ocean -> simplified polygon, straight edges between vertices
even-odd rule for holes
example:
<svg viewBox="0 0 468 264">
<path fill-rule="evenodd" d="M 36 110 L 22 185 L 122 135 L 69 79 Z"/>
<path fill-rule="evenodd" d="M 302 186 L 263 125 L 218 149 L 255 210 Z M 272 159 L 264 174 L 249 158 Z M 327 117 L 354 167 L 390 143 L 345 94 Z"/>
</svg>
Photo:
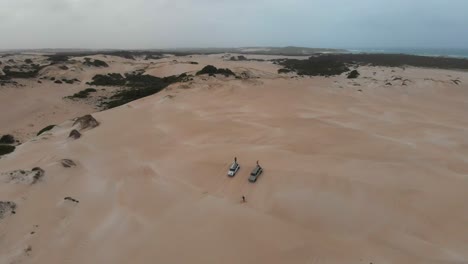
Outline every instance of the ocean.
<svg viewBox="0 0 468 264">
<path fill-rule="evenodd" d="M 438 56 L 449 57 L 464 58 L 468 58 L 468 48 L 464 49 L 454 49 L 432 48 L 356 48 L 354 49 L 347 49 L 353 53 L 379 53 L 402 54 L 418 55 L 427 56 Z"/>
</svg>

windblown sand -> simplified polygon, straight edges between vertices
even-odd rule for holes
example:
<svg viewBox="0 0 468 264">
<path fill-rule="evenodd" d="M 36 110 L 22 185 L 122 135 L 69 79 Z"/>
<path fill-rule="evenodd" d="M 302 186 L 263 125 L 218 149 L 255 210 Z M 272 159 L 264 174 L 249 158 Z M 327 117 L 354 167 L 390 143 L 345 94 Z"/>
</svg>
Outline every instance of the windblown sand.
<svg viewBox="0 0 468 264">
<path fill-rule="evenodd" d="M 188 56 L 185 61 L 199 61 L 199 65 L 175 62 L 170 58 L 145 67 L 145 72 L 159 76 L 198 70 L 207 64 L 231 68 L 237 73 L 248 72 L 252 78 L 197 77 L 192 82 L 173 85 L 162 92 L 114 109 L 92 114 L 101 123 L 98 127 L 83 131 L 81 139 L 73 140 L 67 138 L 74 122 L 65 120 L 92 110 L 78 107 L 54 120 L 60 126 L 38 137 L 32 137 L 13 153 L 0 159 L 0 172 L 40 167 L 46 171 L 44 177 L 34 184 L 0 182 L 0 199 L 17 203 L 16 214 L 0 219 L 0 263 L 324 263 L 468 263 L 468 73 L 442 70 L 360 67 L 361 77 L 350 81 L 343 76 L 305 78 L 276 74 L 278 66 L 265 62 L 229 62 L 218 56 Z M 45 104 L 35 98 L 41 94 L 27 87 L 15 92 L 31 96 L 19 106 L 8 105 L 13 127 L 19 129 L 31 115 L 31 107 Z M 264 170 L 257 183 L 248 183 L 247 178 L 258 159 Z M 242 167 L 234 178 L 227 177 L 227 170 L 235 155 Z M 47 91 L 59 106 L 62 101 L 62 87 L 49 87 Z M 123 72 L 138 68 L 138 62 L 121 62 Z M 77 166 L 65 169 L 60 163 L 61 159 L 72 159 Z M 2 128 L 11 124 L 5 121 L 5 109 L 2 102 Z M 1 102 L 15 101 L 7 98 L 1 93 Z M 457 78 L 462 82 L 458 85 L 450 81 Z M 71 196 L 79 203 L 63 199 Z M 247 203 L 241 203 L 241 196 L 246 196 Z"/>
</svg>

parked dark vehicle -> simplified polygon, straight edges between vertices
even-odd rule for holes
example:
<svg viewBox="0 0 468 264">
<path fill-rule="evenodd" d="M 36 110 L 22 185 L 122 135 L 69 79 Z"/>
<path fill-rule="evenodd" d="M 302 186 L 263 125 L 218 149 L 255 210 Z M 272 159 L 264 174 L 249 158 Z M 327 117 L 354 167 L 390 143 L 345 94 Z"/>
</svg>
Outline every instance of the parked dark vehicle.
<svg viewBox="0 0 468 264">
<path fill-rule="evenodd" d="M 257 161 L 257 166 L 253 169 L 248 180 L 250 181 L 248 182 L 256 182 L 259 176 L 261 175 L 263 171 L 262 167 L 258 164 L 258 162 Z"/>
</svg>

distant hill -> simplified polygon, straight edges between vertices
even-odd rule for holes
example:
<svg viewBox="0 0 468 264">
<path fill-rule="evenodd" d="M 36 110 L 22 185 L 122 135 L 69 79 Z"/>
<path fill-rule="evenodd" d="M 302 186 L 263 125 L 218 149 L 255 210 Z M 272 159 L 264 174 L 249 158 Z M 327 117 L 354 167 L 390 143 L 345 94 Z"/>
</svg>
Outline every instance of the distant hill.
<svg viewBox="0 0 468 264">
<path fill-rule="evenodd" d="M 121 52 L 136 54 L 161 54 L 168 53 L 178 55 L 203 54 L 234 53 L 266 55 L 275 55 L 298 56 L 307 56 L 319 53 L 345 53 L 350 51 L 342 49 L 311 48 L 310 48 L 289 46 L 287 47 L 251 47 L 229 48 L 184 48 L 164 49 L 128 50 L 106 49 L 42 49 L 14 50 L 6 50 L 0 51 L 0 53 L 34 53 L 57 54 L 89 55 L 96 54 L 104 54 L 123 53 Z"/>
</svg>

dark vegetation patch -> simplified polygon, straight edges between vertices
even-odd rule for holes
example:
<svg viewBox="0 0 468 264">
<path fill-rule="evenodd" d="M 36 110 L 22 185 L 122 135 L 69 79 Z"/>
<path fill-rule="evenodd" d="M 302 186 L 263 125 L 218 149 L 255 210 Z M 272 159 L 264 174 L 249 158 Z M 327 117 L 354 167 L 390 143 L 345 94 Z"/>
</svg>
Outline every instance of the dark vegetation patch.
<svg viewBox="0 0 468 264">
<path fill-rule="evenodd" d="M 144 75 L 141 74 L 137 75 L 127 75 L 125 81 L 125 85 L 131 89 L 124 89 L 118 92 L 111 97 L 109 102 L 107 102 L 107 108 L 113 108 L 144 97 L 157 93 L 166 87 L 172 82 L 168 81 L 166 82 L 164 79 L 149 75 Z"/>
<path fill-rule="evenodd" d="M 16 147 L 14 146 L 8 145 L 4 145 L 0 144 L 0 156 L 8 154 L 14 151 Z"/>
<path fill-rule="evenodd" d="M 17 204 L 11 201 L 0 201 L 0 219 L 2 219 L 9 213 L 13 214 L 17 213 L 15 211 L 17 206 L 15 205 Z"/>
<path fill-rule="evenodd" d="M 278 74 L 283 74 L 290 73 L 292 70 L 285 68 L 280 69 L 278 70 Z"/>
<path fill-rule="evenodd" d="M 345 72 L 349 71 L 349 69 L 344 62 L 340 61 L 328 56 L 319 56 L 315 57 L 311 57 L 306 60 L 290 59 L 286 59 L 274 60 L 279 64 L 283 66 L 287 69 L 295 72 L 299 75 L 322 76 L 328 76 L 339 75 Z"/>
<path fill-rule="evenodd" d="M 69 79 L 63 78 L 59 81 L 62 81 L 60 82 L 55 81 L 55 83 L 61 83 L 74 84 L 75 82 L 79 82 L 81 81 L 75 78 L 73 79 Z"/>
<path fill-rule="evenodd" d="M 56 125 L 51 125 L 47 126 L 40 130 L 37 134 L 37 136 L 41 135 L 41 134 L 50 130 L 54 128 Z"/>
<path fill-rule="evenodd" d="M 353 79 L 357 78 L 360 74 L 357 70 L 353 70 L 347 74 L 347 78 L 349 79 Z"/>
<path fill-rule="evenodd" d="M 101 60 L 95 59 L 96 60 L 92 60 L 89 58 L 85 58 L 85 62 L 83 64 L 87 66 L 94 67 L 108 67 L 109 65 L 105 62 Z"/>
<path fill-rule="evenodd" d="M 70 96 L 65 97 L 68 99 L 81 99 L 88 98 L 89 94 L 92 93 L 96 92 L 97 90 L 93 88 L 88 88 L 86 89 L 81 91 Z"/>
<path fill-rule="evenodd" d="M 53 55 L 49 55 L 49 61 L 60 62 L 66 61 L 71 57 L 91 56 L 96 55 L 105 55 L 121 57 L 122 58 L 134 60 L 136 56 L 153 54 L 157 54 L 162 55 L 162 53 L 160 52 L 142 51 L 121 51 L 115 50 L 117 51 L 87 51 L 65 52 L 60 52 Z"/>
<path fill-rule="evenodd" d="M 241 55 L 237 56 L 233 56 L 229 59 L 232 61 L 246 61 L 247 59 L 245 56 Z"/>
<path fill-rule="evenodd" d="M 18 85 L 18 83 L 7 76 L 3 75 L 0 75 L 0 86 L 4 86 L 8 84 Z"/>
<path fill-rule="evenodd" d="M 65 65 L 60 65 L 58 68 L 62 70 L 68 70 L 69 68 Z"/>
<path fill-rule="evenodd" d="M 146 55 L 144 60 L 152 60 L 150 59 L 157 60 L 163 58 L 163 57 L 159 55 L 149 54 L 147 55 Z"/>
<path fill-rule="evenodd" d="M 30 64 L 34 62 L 30 59 L 25 59 L 25 61 L 23 62 Z"/>
<path fill-rule="evenodd" d="M 200 64 L 199 63 L 195 61 L 190 61 L 189 64 L 196 65 Z"/>
<path fill-rule="evenodd" d="M 106 75 L 102 75 L 100 74 L 96 75 L 92 78 L 92 82 L 88 83 L 88 84 L 98 86 L 122 86 L 126 84 L 126 80 L 125 79 L 121 74 L 117 73 L 110 73 Z"/>
<path fill-rule="evenodd" d="M 412 66 L 417 67 L 448 69 L 468 69 L 468 59 L 437 57 L 418 56 L 414 55 L 396 54 L 323 54 L 321 55 L 313 56 L 306 60 L 288 59 L 282 59 L 274 60 L 274 63 L 282 65 L 286 68 L 296 71 L 299 75 L 325 76 L 338 75 L 347 71 L 347 67 L 351 65 L 366 65 L 373 66 L 396 67 Z"/>
<path fill-rule="evenodd" d="M 58 84 L 62 84 L 63 82 L 60 80 L 55 80 L 54 83 Z"/>
<path fill-rule="evenodd" d="M 14 136 L 13 136 L 9 134 L 5 135 L 3 135 L 0 139 L 0 144 L 14 144 L 16 142 Z"/>
<path fill-rule="evenodd" d="M 224 77 L 232 76 L 236 76 L 230 69 L 226 68 L 219 68 L 219 69 L 212 65 L 207 65 L 201 70 L 196 73 L 196 75 L 200 75 L 207 74 L 210 76 L 214 76 L 216 74 L 220 74 L 226 76 Z"/>
<path fill-rule="evenodd" d="M 97 75 L 93 77 L 93 81 L 87 84 L 99 86 L 119 86 L 123 88 L 117 92 L 105 101 L 103 99 L 100 106 L 107 108 L 107 109 L 116 107 L 141 98 L 154 94 L 162 90 L 172 83 L 181 82 L 192 80 L 191 76 L 184 73 L 180 75 L 171 76 L 162 78 L 144 74 L 140 72 L 133 72 L 123 76 L 118 73 L 110 73 L 106 75 Z"/>
<path fill-rule="evenodd" d="M 4 75 L 4 79 L 19 78 L 34 78 L 38 76 L 39 71 L 49 65 L 44 65 L 32 64 L 30 65 L 23 65 L 19 68 L 17 67 L 13 67 L 8 65 L 3 68 Z"/>
<path fill-rule="evenodd" d="M 52 64 L 64 62 L 68 61 L 70 57 L 66 55 L 60 54 L 55 54 L 53 55 L 48 55 L 48 59 L 46 59 L 52 63 Z"/>
<path fill-rule="evenodd" d="M 79 201 L 71 197 L 65 197 L 64 200 L 66 200 L 71 201 L 75 203 L 79 203 Z"/>
</svg>

